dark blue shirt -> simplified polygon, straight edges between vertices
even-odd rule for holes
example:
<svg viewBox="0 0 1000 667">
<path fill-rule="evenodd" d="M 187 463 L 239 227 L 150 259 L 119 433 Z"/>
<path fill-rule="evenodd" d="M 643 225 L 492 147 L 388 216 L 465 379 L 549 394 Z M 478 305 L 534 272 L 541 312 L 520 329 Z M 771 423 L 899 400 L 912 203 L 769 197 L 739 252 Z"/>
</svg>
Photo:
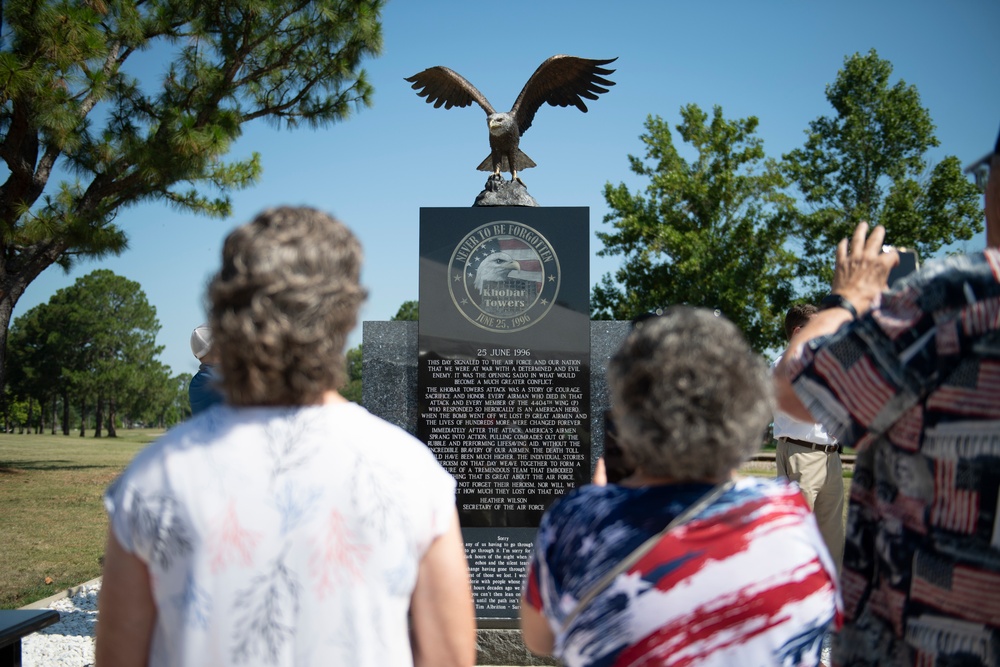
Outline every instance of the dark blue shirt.
<svg viewBox="0 0 1000 667">
<path fill-rule="evenodd" d="M 189 385 L 189 399 L 192 415 L 196 415 L 215 404 L 223 402 L 223 396 L 215 385 L 215 375 L 213 366 L 206 364 L 201 364 L 199 370 L 192 379 Z"/>
</svg>

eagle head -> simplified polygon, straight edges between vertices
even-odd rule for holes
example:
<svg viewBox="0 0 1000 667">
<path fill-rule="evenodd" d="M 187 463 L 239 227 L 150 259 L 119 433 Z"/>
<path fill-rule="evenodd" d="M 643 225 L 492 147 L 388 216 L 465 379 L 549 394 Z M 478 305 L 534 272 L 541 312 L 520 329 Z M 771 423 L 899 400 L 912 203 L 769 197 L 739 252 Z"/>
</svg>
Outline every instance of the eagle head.
<svg viewBox="0 0 1000 667">
<path fill-rule="evenodd" d="M 489 254 L 478 266 L 474 283 L 476 288 L 481 291 L 485 281 L 505 281 L 511 272 L 520 269 L 518 262 L 513 259 L 510 255 L 502 252 Z"/>
<path fill-rule="evenodd" d="M 489 115 L 487 119 L 490 135 L 500 136 L 512 133 L 516 128 L 516 124 L 514 119 L 510 113 L 495 113 Z"/>
</svg>

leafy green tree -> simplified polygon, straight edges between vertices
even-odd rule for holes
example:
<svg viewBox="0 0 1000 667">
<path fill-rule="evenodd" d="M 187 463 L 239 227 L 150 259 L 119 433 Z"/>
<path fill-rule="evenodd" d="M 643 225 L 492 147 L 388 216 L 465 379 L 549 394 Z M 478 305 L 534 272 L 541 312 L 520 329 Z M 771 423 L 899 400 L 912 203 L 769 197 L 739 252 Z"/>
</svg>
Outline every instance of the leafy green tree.
<svg viewBox="0 0 1000 667">
<path fill-rule="evenodd" d="M 183 385 L 183 408 L 179 405 L 179 378 L 171 377 L 169 368 L 157 360 L 151 359 L 134 368 L 131 375 L 135 389 L 122 397 L 118 404 L 125 428 L 155 425 L 162 428 L 177 423 L 190 414 L 186 391 L 187 383 Z M 189 381 L 191 374 L 184 374 Z M 182 409 L 187 408 L 186 416 Z"/>
<path fill-rule="evenodd" d="M 178 209 L 221 217 L 230 214 L 229 191 L 250 186 L 260 174 L 259 155 L 227 163 L 223 159 L 247 122 L 260 119 L 291 129 L 302 123 L 318 128 L 347 118 L 354 107 L 370 105 L 372 90 L 359 64 L 381 50 L 380 0 L 8 0 L 0 4 L 0 155 L 7 175 L 0 187 L 0 387 L 3 381 L 7 329 L 14 306 L 28 285 L 53 262 L 67 267 L 78 257 L 99 257 L 124 251 L 128 238 L 114 220 L 121 208 L 142 202 L 165 201 Z M 169 63 L 165 71 L 140 82 L 129 69 L 137 52 L 155 50 Z"/>
<path fill-rule="evenodd" d="M 604 219 L 615 231 L 597 233 L 604 246 L 599 256 L 624 256 L 624 263 L 613 276 L 607 273 L 593 291 L 592 316 L 596 319 L 629 319 L 658 307 L 681 303 L 718 309 L 741 328 L 752 345 L 762 351 L 781 343 L 780 321 L 793 298 L 794 256 L 784 248 L 794 202 L 781 192 L 786 184 L 776 164 L 765 159 L 762 140 L 756 136 L 757 118 L 727 120 L 718 106 L 710 117 L 696 105 L 683 106 L 677 133 L 697 154 L 692 162 L 682 157 L 673 142 L 669 125 L 659 117 L 648 116 L 641 139 L 646 148 L 645 160 L 629 155 L 630 170 L 648 180 L 644 193 L 632 192 L 624 185 L 605 184 L 604 195 L 611 212 Z"/>
<path fill-rule="evenodd" d="M 67 370 L 72 367 L 80 354 L 80 350 L 66 325 L 63 312 L 49 303 L 37 305 L 16 319 L 11 327 L 9 336 L 10 366 L 8 381 L 15 395 L 22 397 L 34 397 L 44 404 L 59 399 L 63 407 L 61 420 L 63 433 L 69 434 L 70 391 L 72 387 Z M 57 419 L 53 418 L 53 430 Z"/>
<path fill-rule="evenodd" d="M 28 405 L 27 401 L 19 400 L 9 397 L 5 406 L 5 427 L 8 433 L 12 433 L 16 430 L 23 434 L 25 425 L 28 423 Z"/>
<path fill-rule="evenodd" d="M 346 356 L 348 379 L 347 383 L 340 393 L 349 400 L 359 404 L 362 404 L 362 365 L 363 359 L 362 344 L 347 351 Z"/>
<path fill-rule="evenodd" d="M 191 410 L 189 401 L 188 388 L 193 376 L 189 373 L 182 373 L 171 378 L 171 386 L 170 401 L 159 418 L 158 425 L 162 428 L 167 428 L 191 417 Z"/>
<path fill-rule="evenodd" d="M 119 404 L 129 408 L 130 401 L 141 396 L 158 373 L 165 377 L 165 368 L 155 359 L 163 349 L 154 342 L 160 327 L 154 307 L 149 304 L 139 284 L 101 268 L 81 277 L 71 286 L 57 291 L 49 302 L 80 351 L 67 375 L 81 402 L 91 400 L 96 410 L 95 436 L 99 437 L 106 426 L 109 436 L 114 437 Z M 81 408 L 81 419 L 85 418 L 86 410 Z"/>
<path fill-rule="evenodd" d="M 979 194 L 973 184 L 963 176 L 958 158 L 950 155 L 929 169 L 925 156 L 928 150 L 939 145 L 928 109 L 922 106 L 917 89 L 901 80 L 891 83 L 892 65 L 873 50 L 847 57 L 834 82 L 826 87 L 826 96 L 835 113 L 831 116 L 822 116 L 809 124 L 805 146 L 786 155 L 788 177 L 797 185 L 809 210 L 798 219 L 802 251 L 801 275 L 822 292 L 828 289 L 832 275 L 832 249 L 841 238 L 849 238 L 859 220 L 886 226 L 888 243 L 916 249 L 924 259 L 951 242 L 969 239 L 982 229 L 982 211 Z"/>
<path fill-rule="evenodd" d="M 396 314 L 392 317 L 390 321 L 419 321 L 419 302 L 415 300 L 409 300 L 402 303 Z"/>
<path fill-rule="evenodd" d="M 52 376 L 60 372 L 60 360 L 56 354 L 49 354 L 53 351 L 48 343 L 49 334 L 46 330 L 46 304 L 40 304 L 22 315 L 11 326 L 9 335 L 11 347 L 10 359 L 11 363 L 11 370 L 7 377 L 13 396 L 22 399 L 32 398 L 43 401 L 52 394 L 55 384 L 52 380 Z"/>
</svg>

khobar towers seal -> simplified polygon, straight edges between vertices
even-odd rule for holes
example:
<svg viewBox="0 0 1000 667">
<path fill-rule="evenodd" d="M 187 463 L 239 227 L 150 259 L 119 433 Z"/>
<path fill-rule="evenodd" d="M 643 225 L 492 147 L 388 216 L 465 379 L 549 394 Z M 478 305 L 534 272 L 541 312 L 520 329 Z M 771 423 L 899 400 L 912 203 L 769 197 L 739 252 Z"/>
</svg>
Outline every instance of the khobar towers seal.
<svg viewBox="0 0 1000 667">
<path fill-rule="evenodd" d="M 529 226 L 513 221 L 496 221 L 478 227 L 465 236 L 453 252 L 450 263 L 448 287 L 454 304 L 466 319 L 478 327 L 495 332 L 514 332 L 528 328 L 544 318 L 556 300 L 561 279 L 558 257 L 546 238 Z"/>
</svg>

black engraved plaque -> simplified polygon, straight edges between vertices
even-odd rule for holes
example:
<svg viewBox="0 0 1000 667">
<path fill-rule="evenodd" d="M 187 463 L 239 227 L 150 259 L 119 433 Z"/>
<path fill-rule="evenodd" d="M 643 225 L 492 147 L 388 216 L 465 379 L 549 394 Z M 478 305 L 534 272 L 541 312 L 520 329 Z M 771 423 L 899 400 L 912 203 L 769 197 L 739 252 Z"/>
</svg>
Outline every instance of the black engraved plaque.
<svg viewBox="0 0 1000 667">
<path fill-rule="evenodd" d="M 543 512 L 556 499 L 590 479 L 590 415 L 589 220 L 587 208 L 477 207 L 420 209 L 420 297 L 417 436 L 426 443 L 457 480 L 457 501 L 471 571 L 479 619 L 516 619 L 525 558 Z"/>
</svg>

